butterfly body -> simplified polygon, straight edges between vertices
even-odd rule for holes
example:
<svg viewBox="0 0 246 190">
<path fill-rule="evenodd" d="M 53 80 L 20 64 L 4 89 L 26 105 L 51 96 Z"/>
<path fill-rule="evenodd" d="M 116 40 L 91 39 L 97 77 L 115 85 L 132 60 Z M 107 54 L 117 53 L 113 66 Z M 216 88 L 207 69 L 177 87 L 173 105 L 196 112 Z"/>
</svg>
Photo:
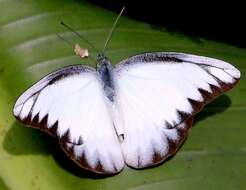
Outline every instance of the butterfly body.
<svg viewBox="0 0 246 190">
<path fill-rule="evenodd" d="M 98 61 L 97 70 L 100 79 L 101 79 L 105 95 L 106 95 L 108 99 L 112 102 L 114 101 L 115 91 L 114 86 L 114 74 L 113 67 L 110 62 L 108 58 L 104 55 L 103 54 L 99 54 L 97 60 Z"/>
</svg>

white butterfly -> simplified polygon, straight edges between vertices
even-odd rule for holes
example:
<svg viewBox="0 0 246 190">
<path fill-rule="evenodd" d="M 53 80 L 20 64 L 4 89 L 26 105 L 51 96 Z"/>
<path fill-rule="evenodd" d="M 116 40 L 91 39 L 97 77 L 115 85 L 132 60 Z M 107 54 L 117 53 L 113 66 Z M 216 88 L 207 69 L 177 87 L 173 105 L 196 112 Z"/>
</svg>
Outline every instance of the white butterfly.
<svg viewBox="0 0 246 190">
<path fill-rule="evenodd" d="M 82 65 L 70 66 L 61 69 L 46 76 L 26 91 L 18 98 L 13 111 L 16 118 L 29 126 L 40 129 L 58 138 L 61 146 L 68 156 L 81 167 L 97 173 L 119 173 L 125 165 L 135 168 L 143 168 L 156 165 L 175 153 L 186 138 L 188 131 L 192 124 L 193 116 L 203 108 L 203 106 L 222 93 L 230 89 L 239 81 L 240 71 L 230 64 L 223 61 L 211 58 L 181 53 L 163 52 L 155 52 L 136 55 L 122 61 L 113 68 L 108 59 L 103 54 L 99 54 L 97 59 L 98 63 L 97 69 Z"/>
<path fill-rule="evenodd" d="M 187 130 L 191 127 L 193 116 L 206 104 L 222 93 L 232 88 L 238 81 L 240 77 L 240 72 L 230 64 L 216 59 L 180 53 L 173 53 L 157 52 L 137 55 L 124 60 L 112 68 L 108 59 L 102 55 L 98 56 L 99 65 L 98 70 L 84 65 L 68 66 L 46 76 L 21 95 L 14 106 L 14 115 L 22 122 L 33 127 L 40 129 L 58 137 L 61 145 L 65 152 L 81 167 L 100 173 L 115 173 L 121 171 L 125 164 L 134 168 L 142 168 L 158 164 L 171 155 L 175 153 L 187 136 Z"/>
</svg>

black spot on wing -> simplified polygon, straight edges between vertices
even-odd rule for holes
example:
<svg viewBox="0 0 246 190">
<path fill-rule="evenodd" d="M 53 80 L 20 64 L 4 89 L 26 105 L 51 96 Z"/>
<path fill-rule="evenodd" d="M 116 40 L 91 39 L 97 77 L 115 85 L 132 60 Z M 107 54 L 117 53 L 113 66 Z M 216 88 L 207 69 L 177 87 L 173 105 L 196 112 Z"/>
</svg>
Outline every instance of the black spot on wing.
<svg viewBox="0 0 246 190">
<path fill-rule="evenodd" d="M 52 136 L 56 136 L 57 137 L 58 121 L 56 121 L 53 126 L 52 125 L 49 129 L 49 131 Z"/>
<path fill-rule="evenodd" d="M 176 151 L 178 144 L 179 141 L 178 140 L 174 140 L 167 137 L 168 147 L 168 151 L 170 154 Z"/>
<path fill-rule="evenodd" d="M 157 163 L 162 162 L 163 158 L 163 156 L 161 156 L 161 154 L 156 151 L 154 151 L 154 153 L 152 157 L 152 161 L 153 163 Z"/>
<path fill-rule="evenodd" d="M 179 114 L 179 119 L 180 121 L 184 121 L 185 120 L 191 116 L 191 114 L 178 110 L 177 109 L 178 116 Z"/>
<path fill-rule="evenodd" d="M 105 171 L 102 165 L 100 160 L 99 159 L 95 168 L 96 171 L 103 173 L 105 173 Z"/>
<path fill-rule="evenodd" d="M 192 114 L 187 113 L 179 110 L 177 110 L 178 118 L 179 118 L 177 122 L 173 122 L 172 124 L 167 121 L 165 121 L 164 126 L 166 129 L 172 129 L 177 128 L 178 125 L 183 122 L 188 118 L 191 117 Z"/>
<path fill-rule="evenodd" d="M 39 113 L 37 113 L 32 120 L 31 119 L 29 125 L 38 126 L 39 124 Z M 42 128 L 44 127 L 39 127 Z M 31 116 L 32 116 L 32 115 L 31 114 Z"/>
<path fill-rule="evenodd" d="M 141 159 L 139 151 L 138 153 L 137 160 L 137 164 L 138 168 L 144 167 L 141 165 Z"/>
<path fill-rule="evenodd" d="M 210 99 L 213 98 L 213 93 L 209 93 L 211 92 L 205 90 L 201 88 L 198 88 L 198 90 L 202 96 L 203 97 L 203 101 L 205 102 Z"/>
<path fill-rule="evenodd" d="M 193 113 L 195 113 L 201 110 L 203 106 L 203 102 L 198 101 L 190 98 L 188 98 L 188 100 L 192 107 L 193 111 Z"/>
<path fill-rule="evenodd" d="M 70 131 L 68 128 L 67 131 L 60 137 L 60 141 L 69 142 L 70 142 L 71 136 Z"/>
<path fill-rule="evenodd" d="M 171 129 L 175 127 L 167 121 L 166 120 L 164 125 L 167 129 Z"/>
<path fill-rule="evenodd" d="M 80 136 L 78 141 L 78 145 L 82 145 L 83 144 L 83 140 L 81 136 Z"/>
</svg>

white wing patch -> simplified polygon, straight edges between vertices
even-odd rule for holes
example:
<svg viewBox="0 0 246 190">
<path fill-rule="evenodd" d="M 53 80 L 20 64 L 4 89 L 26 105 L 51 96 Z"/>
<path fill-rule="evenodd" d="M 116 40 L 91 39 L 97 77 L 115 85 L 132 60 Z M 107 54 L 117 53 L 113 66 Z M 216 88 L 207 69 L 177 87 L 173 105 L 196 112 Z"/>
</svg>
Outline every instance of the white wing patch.
<svg viewBox="0 0 246 190">
<path fill-rule="evenodd" d="M 68 154 L 68 144 L 72 145 L 73 150 L 69 151 L 70 157 L 72 157 L 76 163 L 85 168 L 100 173 L 115 173 L 120 171 L 124 167 L 124 162 L 121 151 L 120 145 L 115 132 L 111 116 L 109 113 L 100 82 L 95 74 L 91 72 L 81 72 L 64 77 L 52 83 L 46 82 L 46 85 L 41 88 L 34 87 L 39 91 L 35 91 L 31 88 L 22 96 L 17 101 L 14 109 L 14 113 L 17 118 L 23 122 L 46 131 L 59 138 L 63 147 Z M 27 96 L 28 93 L 32 96 Z"/>
<path fill-rule="evenodd" d="M 215 59 L 203 58 L 196 56 L 191 57 L 187 54 L 169 53 L 145 53 L 147 54 L 138 55 L 121 62 L 116 68 L 117 96 L 116 100 L 124 122 L 125 138 L 122 144 L 122 148 L 126 163 L 130 166 L 136 168 L 141 168 L 153 165 L 162 161 L 168 156 L 174 153 L 177 148 L 181 145 L 186 136 L 186 128 L 191 126 L 193 115 L 199 111 L 208 102 L 223 92 L 231 88 L 238 80 L 240 76 L 240 72 L 235 68 L 229 64 L 221 61 L 216 61 Z"/>
</svg>

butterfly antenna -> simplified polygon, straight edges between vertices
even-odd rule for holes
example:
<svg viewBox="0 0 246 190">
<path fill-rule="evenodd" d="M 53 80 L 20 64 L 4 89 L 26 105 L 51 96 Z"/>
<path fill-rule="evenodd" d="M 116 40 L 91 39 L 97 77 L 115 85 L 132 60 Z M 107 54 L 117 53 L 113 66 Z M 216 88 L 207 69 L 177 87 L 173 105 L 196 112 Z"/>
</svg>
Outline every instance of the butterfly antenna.
<svg viewBox="0 0 246 190">
<path fill-rule="evenodd" d="M 91 48 L 99 54 L 99 52 L 92 43 L 83 36 L 76 31 L 72 28 L 66 24 L 62 21 L 59 23 L 62 25 L 72 32 L 76 35 L 81 39 L 87 43 Z"/>
<path fill-rule="evenodd" d="M 68 44 L 68 45 L 73 47 L 73 44 L 71 42 L 67 40 L 57 33 L 56 34 L 58 38 L 59 38 Z"/>
<path fill-rule="evenodd" d="M 125 8 L 124 6 L 121 10 L 121 11 L 117 17 L 111 29 L 109 34 L 108 35 L 107 39 L 103 48 L 102 53 L 104 53 L 106 49 L 108 44 L 112 38 L 113 34 L 114 30 L 115 31 L 117 23 L 118 23 L 118 21 L 122 14 Z"/>
</svg>

